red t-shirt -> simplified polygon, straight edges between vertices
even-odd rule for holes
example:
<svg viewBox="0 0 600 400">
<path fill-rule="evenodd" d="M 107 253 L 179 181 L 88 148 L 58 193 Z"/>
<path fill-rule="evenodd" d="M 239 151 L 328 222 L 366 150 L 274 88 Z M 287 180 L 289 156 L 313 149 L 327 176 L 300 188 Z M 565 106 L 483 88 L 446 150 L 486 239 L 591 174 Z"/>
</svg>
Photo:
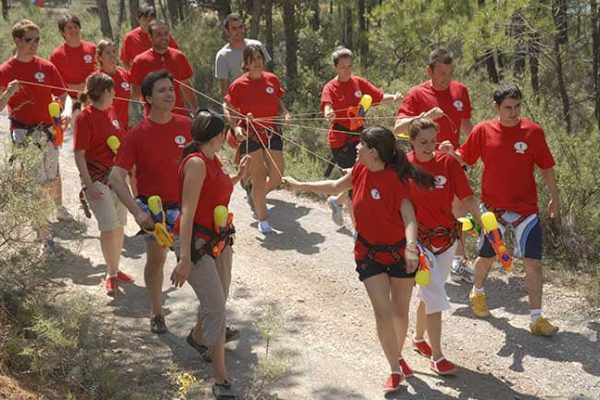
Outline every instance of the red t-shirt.
<svg viewBox="0 0 600 400">
<path fill-rule="evenodd" d="M 152 42 L 149 33 L 142 31 L 140 27 L 136 27 L 124 36 L 120 57 L 123 62 L 132 62 L 136 56 L 151 48 L 152 46 Z M 180 49 L 171 35 L 169 46 L 175 49 Z"/>
<path fill-rule="evenodd" d="M 182 199 L 184 179 L 185 177 L 183 172 L 185 164 L 191 157 L 199 157 L 204 161 L 206 168 L 206 176 L 203 183 L 197 205 L 195 210 L 194 223 L 209 229 L 214 229 L 214 208 L 220 205 L 228 207 L 233 189 L 233 184 L 228 174 L 225 172 L 221 162 L 216 155 L 212 160 L 208 158 L 201 151 L 189 154 L 182 162 L 178 172 L 180 189 L 180 197 Z M 179 227 L 180 217 L 178 217 L 174 229 L 175 234 L 179 234 Z M 208 240 L 207 236 L 199 233 L 198 236 Z"/>
<path fill-rule="evenodd" d="M 140 86 L 146 75 L 152 72 L 167 69 L 172 75 L 175 80 L 174 85 L 176 100 L 174 112 L 188 116 L 188 111 L 185 106 L 180 86 L 177 80 L 184 81 L 190 79 L 193 75 L 193 71 L 186 57 L 181 51 L 170 48 L 163 54 L 158 54 L 151 48 L 136 57 L 133 61 L 131 68 L 131 83 Z"/>
<path fill-rule="evenodd" d="M 96 70 L 96 45 L 92 43 L 82 40 L 80 46 L 76 47 L 71 47 L 64 43 L 52 51 L 50 57 L 50 61 L 54 64 L 61 74 L 66 84 L 80 84 L 85 83 L 87 77 Z"/>
<path fill-rule="evenodd" d="M 121 126 L 124 130 L 128 130 L 129 120 L 129 101 L 125 99 L 130 99 L 131 95 L 130 72 L 120 67 L 116 67 L 116 71 L 113 75 L 99 69 L 96 72 L 102 72 L 110 76 L 114 80 L 115 98 L 113 101 L 113 106 Z"/>
<path fill-rule="evenodd" d="M 383 99 L 384 93 L 370 82 L 363 78 L 358 76 L 351 76 L 348 81 L 342 82 L 336 79 L 330 80 L 324 87 L 322 91 L 320 107 L 323 112 L 326 103 L 330 103 L 335 111 L 335 119 L 334 124 L 338 124 L 350 130 L 351 122 L 348 115 L 348 109 L 359 104 L 363 95 L 368 93 L 372 98 L 372 106 L 380 103 Z M 356 143 L 360 141 L 359 135 L 350 135 L 334 130 L 332 125 L 329 131 L 328 136 L 329 146 L 332 148 L 339 148 L 344 146 L 346 142 Z"/>
<path fill-rule="evenodd" d="M 230 85 L 225 99 L 227 103 L 239 110 L 240 113 L 244 115 L 252 113 L 255 118 L 263 118 L 276 117 L 280 111 L 280 100 L 285 92 L 282 88 L 278 78 L 273 74 L 269 72 L 263 72 L 261 79 L 250 79 L 247 74 L 243 74 Z M 270 127 L 276 124 L 272 121 L 264 120 L 254 124 L 255 128 L 263 140 L 266 140 L 266 134 L 265 127 Z M 245 128 L 245 121 L 241 118 L 237 124 Z M 251 128 L 249 134 L 255 133 Z"/>
<path fill-rule="evenodd" d="M 554 166 L 555 162 L 546 142 L 543 129 L 537 124 L 522 118 L 517 126 L 511 127 L 502 126 L 497 119 L 482 122 L 475 126 L 466 141 L 458 150 L 467 164 L 472 165 L 480 158 L 483 162 L 482 191 L 481 198 L 484 203 L 493 208 L 503 209 L 526 215 L 539 212 L 537 202 L 537 191 L 534 173 L 534 165 L 543 170 Z"/>
<path fill-rule="evenodd" d="M 397 117 L 412 117 L 428 111 L 434 107 L 440 107 L 446 115 L 439 118 L 435 122 L 439 124 L 439 132 L 437 137 L 438 143 L 448 139 L 457 148 L 459 144 L 461 121 L 471 119 L 471 105 L 469 95 L 467 88 L 463 83 L 452 80 L 447 91 L 439 91 L 433 88 L 430 80 L 412 88 L 403 100 L 401 105 L 397 113 Z"/>
<path fill-rule="evenodd" d="M 138 194 L 148 197 L 159 194 L 164 205 L 179 204 L 179 184 L 177 179 L 179 163 L 182 149 L 191 139 L 191 120 L 184 116 L 173 114 L 172 120 L 164 124 L 159 124 L 147 118 L 143 120 L 128 132 L 116 157 L 115 165 L 130 171 L 135 164 Z"/>
<path fill-rule="evenodd" d="M 8 110 L 10 118 L 28 125 L 35 125 L 39 124 L 50 125 L 52 121 L 48 111 L 48 104 L 53 101 L 52 96 L 61 96 L 65 91 L 65 84 L 59 72 L 53 64 L 35 55 L 33 60 L 28 62 L 22 62 L 12 58 L 0 65 L 0 87 L 6 88 L 11 81 L 20 80 L 20 89 L 10 99 L 8 103 Z M 38 86 L 34 84 L 48 85 L 53 87 Z M 26 82 L 34 83 L 28 85 Z"/>
<path fill-rule="evenodd" d="M 85 150 L 85 156 L 86 160 L 92 161 L 103 165 L 109 168 L 114 165 L 114 154 L 106 142 L 108 137 L 115 135 L 121 140 L 123 139 L 123 130 L 113 107 L 111 106 L 105 110 L 101 110 L 91 105 L 89 105 L 77 115 L 74 125 L 74 150 Z"/>
<path fill-rule="evenodd" d="M 431 190 L 424 190 L 419 188 L 414 181 L 410 180 L 411 197 L 416 210 L 418 224 L 430 230 L 438 227 L 451 228 L 455 225 L 456 220 L 452 212 L 452 204 L 455 196 L 461 200 L 472 195 L 473 193 L 464 171 L 456 159 L 449 155 L 436 151 L 432 160 L 425 162 L 418 161 L 413 150 L 406 155 L 409 161 L 417 166 L 430 173 L 435 177 L 435 188 Z M 448 238 L 431 236 L 431 244 L 438 248 L 444 247 Z"/>
<path fill-rule="evenodd" d="M 356 162 L 352 172 L 352 180 L 353 188 L 352 205 L 356 222 L 356 231 L 369 243 L 373 245 L 393 245 L 405 239 L 405 226 L 400 211 L 402 200 L 410 197 L 409 186 L 399 179 L 393 166 L 377 172 L 371 172 L 362 164 Z M 354 250 L 355 260 L 362 260 L 365 256 L 368 249 L 356 239 Z M 394 264 L 395 260 L 391 254 L 381 253 L 376 253 L 375 260 L 383 264 Z"/>
</svg>

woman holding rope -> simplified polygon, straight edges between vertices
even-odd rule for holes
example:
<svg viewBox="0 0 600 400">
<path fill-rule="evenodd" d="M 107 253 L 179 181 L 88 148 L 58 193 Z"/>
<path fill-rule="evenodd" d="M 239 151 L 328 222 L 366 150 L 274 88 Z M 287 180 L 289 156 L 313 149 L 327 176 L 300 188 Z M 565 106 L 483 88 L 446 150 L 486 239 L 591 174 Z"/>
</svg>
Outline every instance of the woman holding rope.
<svg viewBox="0 0 600 400">
<path fill-rule="evenodd" d="M 117 280 L 127 283 L 133 282 L 133 277 L 118 270 L 124 235 L 124 227 L 127 222 L 127 210 L 110 187 L 108 183 L 109 170 L 113 167 L 115 153 L 109 144 L 108 138 L 113 136 L 121 140 L 123 135 L 123 131 L 117 119 L 112 103 L 115 93 L 113 80 L 105 73 L 95 72 L 87 78 L 84 92 L 80 94 L 79 101 L 84 104 L 89 101 L 85 107 L 76 117 L 74 125 L 74 155 L 76 164 L 79 171 L 85 197 L 98 223 L 102 253 L 107 267 L 107 278 L 105 284 L 107 294 L 114 295 L 117 289 Z"/>
<path fill-rule="evenodd" d="M 352 205 L 356 221 L 356 237 L 354 252 L 359 278 L 364 284 L 374 310 L 378 336 L 392 373 L 384 385 L 385 392 L 396 391 L 404 377 L 401 366 L 403 362 L 401 354 L 408 327 L 408 314 L 415 273 L 418 265 L 419 251 L 417 247 L 417 223 L 409 189 L 409 179 L 424 189 L 434 188 L 434 177 L 409 163 L 404 153 L 397 148 L 394 134 L 386 128 L 375 126 L 362 130 L 357 148 L 357 164 L 340 179 L 315 182 L 301 182 L 289 177 L 283 179 L 290 188 L 320 193 L 339 193 L 353 189 Z"/>
<path fill-rule="evenodd" d="M 321 109 L 330 126 L 328 140 L 334 162 L 340 169 L 352 168 L 356 160 L 356 147 L 360 139 L 360 132 L 363 128 L 364 118 L 352 113 L 352 109 L 358 109 L 364 96 L 370 96 L 373 106 L 386 102 L 397 101 L 402 98 L 401 93 L 386 94 L 364 78 L 352 74 L 353 55 L 352 51 L 340 45 L 332 55 L 333 62 L 337 76 L 324 86 L 321 99 Z M 343 204 L 350 205 L 350 192 L 343 192 L 326 199 L 332 213 L 332 219 L 336 225 L 343 226 Z M 325 176 L 329 176 L 332 168 L 328 167 Z M 350 206 L 349 208 L 351 217 L 353 218 Z"/>
<path fill-rule="evenodd" d="M 244 49 L 242 69 L 246 72 L 231 84 L 225 99 L 225 115 L 230 125 L 235 127 L 234 134 L 238 144 L 240 153 L 253 155 L 250 164 L 250 174 L 252 185 L 249 193 L 258 221 L 258 230 L 265 235 L 273 232 L 272 228 L 267 219 L 266 195 L 278 186 L 284 171 L 283 147 L 282 132 L 273 120 L 283 113 L 286 124 L 292 120 L 281 99 L 284 92 L 277 77 L 273 74 L 264 70 L 265 64 L 265 59 L 260 47 L 256 45 L 249 45 Z"/>
<path fill-rule="evenodd" d="M 443 356 L 441 345 L 442 321 L 441 312 L 450 308 L 444 285 L 450 272 L 454 255 L 457 250 L 460 227 L 452 212 L 453 201 L 455 196 L 463 207 L 479 221 L 480 215 L 473 198 L 473 193 L 464 171 L 459 163 L 454 157 L 435 150 L 438 131 L 438 125 L 432 119 L 420 117 L 413 120 L 410 124 L 408 130 L 413 150 L 406 155 L 410 162 L 435 176 L 435 189 L 424 191 L 411 181 L 411 198 L 417 204 L 416 213 L 419 226 L 419 240 L 423 245 L 432 265 L 429 285 L 419 286 L 417 296 L 421 299 L 417 312 L 417 319 L 413 342 L 413 347 L 416 352 L 430 359 L 430 369 L 441 375 L 449 375 L 455 372 L 456 366 Z M 409 367 L 405 365 L 405 375 L 413 374 Z M 423 339 L 426 330 L 431 346 Z"/>
</svg>

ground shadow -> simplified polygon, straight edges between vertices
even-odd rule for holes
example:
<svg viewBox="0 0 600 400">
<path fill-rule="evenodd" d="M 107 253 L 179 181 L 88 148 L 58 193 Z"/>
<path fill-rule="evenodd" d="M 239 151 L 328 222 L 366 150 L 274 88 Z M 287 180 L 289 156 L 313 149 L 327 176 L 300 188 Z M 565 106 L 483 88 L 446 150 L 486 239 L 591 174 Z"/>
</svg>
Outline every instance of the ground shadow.
<svg viewBox="0 0 600 400">
<path fill-rule="evenodd" d="M 73 220 L 71 221 L 59 221 L 50 223 L 50 228 L 53 236 L 58 239 L 66 241 L 78 241 L 86 239 L 99 239 L 99 236 L 86 235 L 88 228 L 85 222 L 77 220 Z"/>
<path fill-rule="evenodd" d="M 128 318 L 148 318 L 147 322 L 149 325 L 150 309 L 150 300 L 146 286 L 139 286 L 134 283 L 129 284 L 123 284 L 119 285 L 119 290 L 115 296 L 107 304 L 112 307 L 114 316 Z M 161 304 L 163 304 L 163 309 L 162 313 L 165 318 L 171 314 L 169 307 L 165 305 L 170 293 L 176 289 L 173 286 L 161 292 Z M 170 322 L 167 319 L 167 324 Z"/>
<path fill-rule="evenodd" d="M 101 266 L 94 266 L 91 262 L 89 258 L 80 256 L 69 249 L 62 247 L 59 243 L 57 255 L 48 259 L 48 263 L 50 270 L 50 277 L 54 279 L 70 279 L 74 284 L 90 286 L 99 285 L 102 281 L 105 274 L 105 268 Z"/>
<path fill-rule="evenodd" d="M 122 255 L 123 257 L 131 259 L 140 259 L 145 252 L 146 252 L 146 248 L 144 235 L 138 235 L 136 234 L 132 236 L 125 235 L 123 244 Z"/>
</svg>

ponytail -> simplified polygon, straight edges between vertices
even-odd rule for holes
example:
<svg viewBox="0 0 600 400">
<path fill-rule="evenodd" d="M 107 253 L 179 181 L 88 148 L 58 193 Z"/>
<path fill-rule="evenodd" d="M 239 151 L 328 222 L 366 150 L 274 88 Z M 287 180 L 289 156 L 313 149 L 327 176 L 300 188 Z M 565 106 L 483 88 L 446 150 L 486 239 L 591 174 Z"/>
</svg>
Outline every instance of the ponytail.
<svg viewBox="0 0 600 400">
<path fill-rule="evenodd" d="M 193 140 L 185 146 L 182 151 L 181 161 L 182 160 L 190 154 L 193 153 L 200 151 L 200 144 L 197 140 Z"/>
<path fill-rule="evenodd" d="M 182 160 L 188 155 L 201 150 L 201 145 L 207 143 L 218 135 L 225 132 L 225 123 L 222 117 L 217 113 L 207 109 L 200 109 L 195 112 L 192 123 L 191 132 L 193 139 L 182 151 Z"/>
</svg>

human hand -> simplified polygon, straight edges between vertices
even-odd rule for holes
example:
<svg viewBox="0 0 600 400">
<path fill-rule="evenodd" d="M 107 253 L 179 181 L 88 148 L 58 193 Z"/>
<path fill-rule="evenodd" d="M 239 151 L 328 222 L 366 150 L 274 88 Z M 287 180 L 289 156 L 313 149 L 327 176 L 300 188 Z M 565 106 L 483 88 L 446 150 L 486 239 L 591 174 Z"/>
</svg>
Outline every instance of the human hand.
<svg viewBox="0 0 600 400">
<path fill-rule="evenodd" d="M 136 223 L 137 223 L 144 229 L 149 231 L 153 231 L 155 229 L 155 225 L 153 220 L 150 214 L 146 212 L 140 210 L 135 216 Z"/>
<path fill-rule="evenodd" d="M 241 159 L 238 166 L 238 170 L 237 177 L 238 179 L 242 179 L 246 177 L 248 175 L 249 171 L 249 167 L 252 160 L 252 157 L 249 155 L 244 155 Z"/>
<path fill-rule="evenodd" d="M 555 219 L 559 217 L 560 213 L 560 210 L 559 203 L 558 199 L 551 198 L 548 204 L 548 209 L 547 207 L 548 215 L 551 219 Z"/>
<path fill-rule="evenodd" d="M 173 271 L 170 277 L 172 284 L 176 287 L 182 287 L 187 280 L 191 271 L 192 263 L 190 259 L 186 258 L 182 258 L 176 266 Z"/>
<path fill-rule="evenodd" d="M 440 144 L 438 148 L 440 152 L 445 153 L 451 153 L 454 151 L 454 147 L 452 143 L 448 140 L 446 140 L 441 143 Z"/>
<path fill-rule="evenodd" d="M 403 97 L 403 96 L 400 92 L 396 92 L 393 96 L 394 103 L 395 102 L 396 102 L 402 99 Z"/>
<path fill-rule="evenodd" d="M 433 107 L 433 108 L 423 114 L 423 117 L 429 118 L 430 119 L 435 120 L 443 116 L 444 114 L 444 112 L 438 107 Z"/>
<path fill-rule="evenodd" d="M 12 80 L 8 85 L 5 91 L 5 92 L 9 99 L 17 92 L 21 89 L 19 88 L 21 88 L 18 80 Z"/>
<path fill-rule="evenodd" d="M 291 189 L 297 189 L 300 184 L 300 182 L 295 179 L 291 177 L 289 177 L 285 176 L 287 177 L 282 177 L 282 183 L 287 187 Z"/>
<path fill-rule="evenodd" d="M 86 186 L 85 192 L 87 197 L 90 201 L 97 201 L 102 199 L 103 195 L 99 187 L 94 183 L 91 184 Z"/>
<path fill-rule="evenodd" d="M 419 252 L 415 245 L 414 249 L 407 246 L 405 250 L 405 261 L 406 265 L 405 268 L 407 273 L 412 273 L 416 271 L 418 267 L 419 259 Z"/>
<path fill-rule="evenodd" d="M 240 142 L 241 142 L 247 139 L 247 135 L 245 134 L 243 130 L 240 126 L 236 126 L 234 129 L 234 135 L 237 141 Z"/>
</svg>

